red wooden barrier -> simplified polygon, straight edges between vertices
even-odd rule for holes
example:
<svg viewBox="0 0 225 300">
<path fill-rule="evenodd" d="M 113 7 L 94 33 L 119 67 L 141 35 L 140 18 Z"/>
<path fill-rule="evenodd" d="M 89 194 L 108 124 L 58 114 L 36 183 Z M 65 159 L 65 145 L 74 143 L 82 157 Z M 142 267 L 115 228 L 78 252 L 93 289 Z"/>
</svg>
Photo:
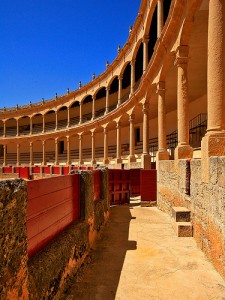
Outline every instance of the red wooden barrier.
<svg viewBox="0 0 225 300">
<path fill-rule="evenodd" d="M 69 168 L 69 166 L 66 166 L 62 167 L 62 174 L 64 175 L 68 175 L 70 171 Z"/>
<path fill-rule="evenodd" d="M 12 167 L 10 166 L 8 167 L 3 167 L 3 173 L 10 173 L 11 175 L 12 171 Z"/>
<path fill-rule="evenodd" d="M 109 187 L 110 199 L 110 203 L 111 205 L 129 203 L 129 192 L 130 178 L 129 174 L 130 172 L 131 171 L 127 170 L 110 169 L 109 172 Z"/>
<path fill-rule="evenodd" d="M 140 171 L 142 170 L 138 169 L 131 169 L 130 172 L 130 195 L 133 196 L 139 196 L 140 194 Z"/>
<path fill-rule="evenodd" d="M 36 174 L 40 174 L 41 167 L 39 166 L 33 166 L 32 169 L 32 173 Z"/>
<path fill-rule="evenodd" d="M 15 167 L 14 169 L 14 173 L 19 174 L 20 167 Z"/>
<path fill-rule="evenodd" d="M 30 168 L 28 167 L 20 167 L 19 170 L 19 177 L 25 179 L 30 179 Z"/>
<path fill-rule="evenodd" d="M 50 174 L 50 166 L 43 166 L 42 169 L 43 173 L 46 174 Z"/>
<path fill-rule="evenodd" d="M 141 201 L 156 201 L 157 197 L 157 171 L 155 170 L 141 170 Z"/>
<path fill-rule="evenodd" d="M 58 166 L 53 166 L 52 169 L 52 174 L 56 175 L 57 173 L 59 176 L 60 172 L 60 167 Z"/>
<path fill-rule="evenodd" d="M 52 177 L 47 179 L 36 180 L 28 182 L 28 214 L 27 223 L 28 245 L 28 255 L 31 256 L 41 249 L 73 222 L 74 220 L 78 219 L 80 215 L 79 190 L 79 174 L 72 174 L 74 175 Z"/>
<path fill-rule="evenodd" d="M 93 181 L 94 197 L 94 201 L 98 201 L 101 197 L 101 171 L 99 170 L 94 170 L 93 173 L 94 180 Z"/>
</svg>

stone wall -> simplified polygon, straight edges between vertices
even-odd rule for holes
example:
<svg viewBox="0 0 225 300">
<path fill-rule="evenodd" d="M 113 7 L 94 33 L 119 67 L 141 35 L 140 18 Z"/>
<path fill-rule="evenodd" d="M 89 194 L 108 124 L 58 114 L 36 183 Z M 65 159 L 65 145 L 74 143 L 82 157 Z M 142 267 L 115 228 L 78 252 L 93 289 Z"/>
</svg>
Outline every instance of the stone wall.
<svg viewBox="0 0 225 300">
<path fill-rule="evenodd" d="M 58 299 L 70 280 L 71 276 L 75 274 L 82 264 L 87 256 L 90 249 L 95 241 L 108 218 L 109 214 L 108 173 L 108 169 L 101 169 L 102 177 L 102 197 L 96 202 L 94 202 L 93 185 L 93 173 L 90 171 L 80 171 L 81 209 L 82 215 L 80 220 L 74 223 L 52 242 L 34 256 L 28 259 L 27 250 L 26 218 L 27 206 L 27 192 L 26 181 L 20 180 L 2 181 L 0 187 L 1 191 L 0 196 L 0 232 L 1 236 L 0 253 L 0 299 Z"/>
<path fill-rule="evenodd" d="M 191 211 L 194 236 L 199 246 L 213 263 L 219 272 L 225 277 L 225 157 L 210 157 L 207 163 L 208 168 L 207 169 L 202 160 L 198 159 L 191 160 L 191 171 L 190 196 L 185 194 L 185 184 L 186 168 L 185 170 L 186 161 L 182 160 L 178 163 L 174 161 L 159 161 L 158 178 L 158 205 L 160 209 L 170 214 L 172 206 L 184 206 L 190 209 Z M 208 176 L 207 183 L 205 173 L 208 172 Z"/>
</svg>

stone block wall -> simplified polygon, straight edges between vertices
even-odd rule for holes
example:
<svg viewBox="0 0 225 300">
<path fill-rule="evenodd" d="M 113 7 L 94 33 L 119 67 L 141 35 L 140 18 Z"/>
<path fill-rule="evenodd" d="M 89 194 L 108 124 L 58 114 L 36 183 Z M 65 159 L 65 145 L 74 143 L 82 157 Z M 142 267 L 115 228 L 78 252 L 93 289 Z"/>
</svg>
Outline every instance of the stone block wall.
<svg viewBox="0 0 225 300">
<path fill-rule="evenodd" d="M 178 162 L 174 161 L 160 161 L 158 171 L 158 205 L 160 209 L 170 214 L 172 206 L 183 206 L 188 208 L 191 210 L 193 229 L 193 233 L 198 245 L 212 262 L 220 273 L 225 277 L 225 157 L 210 157 L 207 163 L 207 170 L 202 160 L 198 159 L 191 160 L 191 171 L 190 196 L 186 195 L 185 190 L 186 161 L 182 160 Z M 205 172 L 208 172 L 209 176 L 207 182 L 206 179 Z"/>
<path fill-rule="evenodd" d="M 94 204 L 93 183 L 93 173 L 90 171 L 80 171 L 81 204 L 82 214 L 81 219 L 70 226 L 60 235 L 34 256 L 28 259 L 27 248 L 26 215 L 27 217 L 27 189 L 26 182 L 22 180 L 1 181 L 0 186 L 0 234 L 1 238 L 0 243 L 0 299 L 59 299 L 64 288 L 83 263 L 90 249 L 95 241 L 108 218 L 109 214 L 108 173 L 108 169 L 101 169 L 102 175 L 102 197 Z"/>
</svg>

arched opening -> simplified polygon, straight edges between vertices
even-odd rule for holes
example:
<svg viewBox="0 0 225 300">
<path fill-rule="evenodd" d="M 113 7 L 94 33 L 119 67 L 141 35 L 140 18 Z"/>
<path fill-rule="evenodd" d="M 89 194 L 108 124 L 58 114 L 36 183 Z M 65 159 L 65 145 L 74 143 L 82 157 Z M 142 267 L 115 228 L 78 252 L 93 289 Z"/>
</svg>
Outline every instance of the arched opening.
<svg viewBox="0 0 225 300">
<path fill-rule="evenodd" d="M 6 120 L 5 124 L 6 128 L 6 136 L 16 136 L 17 134 L 17 123 L 16 119 L 12 118 L 7 120 Z"/>
<path fill-rule="evenodd" d="M 110 85 L 109 96 L 109 112 L 113 110 L 117 107 L 118 101 L 118 77 L 115 77 L 111 83 Z"/>
<path fill-rule="evenodd" d="M 48 111 L 45 115 L 45 130 L 46 132 L 55 130 L 56 126 L 56 115 L 54 110 L 52 110 Z"/>
<path fill-rule="evenodd" d="M 42 132 L 43 130 L 43 118 L 42 114 L 39 113 L 39 114 L 34 115 L 32 118 L 32 133 L 34 134 L 38 134 Z"/>
<path fill-rule="evenodd" d="M 67 127 L 68 123 L 68 110 L 66 106 L 62 106 L 57 112 L 58 124 L 58 129 L 62 129 Z"/>
<path fill-rule="evenodd" d="M 82 102 L 83 107 L 82 108 L 82 118 L 83 122 L 86 122 L 91 120 L 92 116 L 92 106 L 93 100 L 91 95 L 87 95 L 89 96 L 86 96 L 84 100 Z"/>
<path fill-rule="evenodd" d="M 123 73 L 122 86 L 122 96 L 123 94 L 121 101 L 121 103 L 126 102 L 124 101 L 128 100 L 130 92 L 131 82 L 131 65 L 128 63 L 125 68 Z"/>
<path fill-rule="evenodd" d="M 38 140 L 39 141 L 34 141 L 33 144 L 33 164 L 42 164 L 43 156 L 43 154 L 42 141 Z"/>
<path fill-rule="evenodd" d="M 73 126 L 79 123 L 80 119 L 80 105 L 79 101 L 75 101 L 75 103 L 74 101 L 70 107 L 70 122 L 71 126 Z"/>
<path fill-rule="evenodd" d="M 19 135 L 29 135 L 30 133 L 30 118 L 28 116 L 24 116 L 18 120 L 19 126 Z"/>
<path fill-rule="evenodd" d="M 29 142 L 25 141 L 20 144 L 20 164 L 25 165 L 25 166 L 29 165 L 30 159 L 30 147 Z"/>
<path fill-rule="evenodd" d="M 4 134 L 4 124 L 2 120 L 0 120 L 0 136 L 3 136 Z"/>
<path fill-rule="evenodd" d="M 143 43 L 141 43 L 138 50 L 136 57 L 135 64 L 135 89 L 137 88 L 140 81 L 141 77 L 143 73 Z"/>
<path fill-rule="evenodd" d="M 164 20 L 164 24 L 166 23 L 167 17 L 168 17 L 171 4 L 172 0 L 168 0 L 163 2 L 163 6 Z"/>
<path fill-rule="evenodd" d="M 104 115 L 105 111 L 106 95 L 106 91 L 105 87 L 103 87 L 96 93 L 95 106 L 95 117 L 97 118 L 103 115 Z"/>
</svg>

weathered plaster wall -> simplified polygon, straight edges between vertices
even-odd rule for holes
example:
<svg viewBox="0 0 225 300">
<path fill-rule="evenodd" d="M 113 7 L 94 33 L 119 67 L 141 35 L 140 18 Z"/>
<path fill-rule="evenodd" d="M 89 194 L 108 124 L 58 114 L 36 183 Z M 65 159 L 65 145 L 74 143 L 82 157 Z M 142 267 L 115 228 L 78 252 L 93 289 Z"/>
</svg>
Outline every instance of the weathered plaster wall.
<svg viewBox="0 0 225 300">
<path fill-rule="evenodd" d="M 186 173 L 185 166 L 185 161 L 180 161 L 178 164 L 173 161 L 159 161 L 158 178 L 158 205 L 161 210 L 171 213 L 172 206 L 184 206 L 190 209 L 192 214 L 192 220 L 194 236 L 199 246 L 212 261 L 219 272 L 225 277 L 225 157 L 211 157 L 208 162 L 209 164 L 209 179 L 206 183 L 204 179 L 205 167 L 200 159 L 193 159 L 191 162 L 191 173 L 190 196 L 185 195 L 185 177 Z"/>
</svg>

